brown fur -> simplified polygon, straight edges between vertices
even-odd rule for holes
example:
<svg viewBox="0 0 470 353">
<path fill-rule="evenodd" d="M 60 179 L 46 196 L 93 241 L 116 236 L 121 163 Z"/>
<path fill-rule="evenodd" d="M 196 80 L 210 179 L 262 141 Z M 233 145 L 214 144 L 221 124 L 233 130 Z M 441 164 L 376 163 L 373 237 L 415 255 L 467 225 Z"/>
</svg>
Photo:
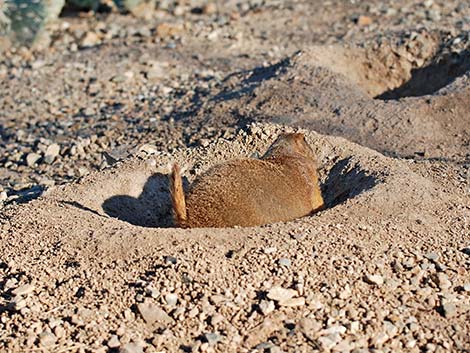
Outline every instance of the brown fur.
<svg viewBox="0 0 470 353">
<path fill-rule="evenodd" d="M 324 204 L 319 185 L 317 170 L 312 150 L 306 142 L 303 134 L 297 133 L 281 134 L 261 159 L 242 159 L 230 161 L 213 167 L 196 179 L 185 198 L 178 166 L 174 165 L 171 177 L 171 192 L 176 225 L 184 228 L 209 227 L 253 226 L 289 220 L 308 215 L 323 208 Z"/>
</svg>

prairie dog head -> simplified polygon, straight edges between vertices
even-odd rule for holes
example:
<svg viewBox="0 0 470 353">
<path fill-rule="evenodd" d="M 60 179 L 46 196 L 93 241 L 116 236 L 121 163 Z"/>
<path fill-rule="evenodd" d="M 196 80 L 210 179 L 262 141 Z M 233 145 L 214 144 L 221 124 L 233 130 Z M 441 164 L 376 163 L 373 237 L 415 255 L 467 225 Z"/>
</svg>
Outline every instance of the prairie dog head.
<svg viewBox="0 0 470 353">
<path fill-rule="evenodd" d="M 265 159 L 269 157 L 277 157 L 289 155 L 298 155 L 309 158 L 313 159 L 314 155 L 312 150 L 306 141 L 303 133 L 282 133 L 277 138 L 269 148 L 262 158 Z"/>
</svg>

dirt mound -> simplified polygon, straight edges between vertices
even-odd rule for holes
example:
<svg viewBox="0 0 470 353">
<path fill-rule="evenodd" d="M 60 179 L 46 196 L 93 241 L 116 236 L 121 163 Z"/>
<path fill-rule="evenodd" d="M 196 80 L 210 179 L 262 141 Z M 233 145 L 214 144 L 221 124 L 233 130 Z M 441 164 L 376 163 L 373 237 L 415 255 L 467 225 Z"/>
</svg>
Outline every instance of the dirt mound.
<svg viewBox="0 0 470 353">
<path fill-rule="evenodd" d="M 414 332 L 440 332 L 436 342 L 457 349 L 468 344 L 468 296 L 460 290 L 469 278 L 462 264 L 469 258 L 461 250 L 467 242 L 465 226 L 460 220 L 466 210 L 460 197 L 412 171 L 409 162 L 394 160 L 340 138 L 304 131 L 319 160 L 322 186 L 328 208 L 318 214 L 290 222 L 252 228 L 180 230 L 166 227 L 170 224 L 169 201 L 166 175 L 169 163 L 177 161 L 184 166 L 188 183 L 215 163 L 233 158 L 252 156 L 263 153 L 279 132 L 293 128 L 266 124 L 255 124 L 239 132 L 233 140 L 219 139 L 205 148 L 178 150 L 174 154 L 158 153 L 145 159 L 135 157 L 83 178 L 78 182 L 52 189 L 44 196 L 25 205 L 7 208 L 2 217 L 1 258 L 9 261 L 2 263 L 2 308 L 10 313 L 5 323 L 3 344 L 11 351 L 19 351 L 35 342 L 55 350 L 80 348 L 94 350 L 131 344 L 148 350 L 189 351 L 203 350 L 230 351 L 261 350 L 276 346 L 290 351 L 294 335 L 296 350 L 307 351 L 313 347 L 355 349 L 366 348 L 403 349 L 407 346 L 422 347 L 427 341 L 414 336 Z"/>
<path fill-rule="evenodd" d="M 454 48 L 442 33 L 415 32 L 408 36 L 401 35 L 385 40 L 381 37 L 358 46 L 317 46 L 306 49 L 271 66 L 228 76 L 218 94 L 199 108 L 197 116 L 188 118 L 186 122 L 199 123 L 203 126 L 216 126 L 223 121 L 226 126 L 237 124 L 241 126 L 248 121 L 267 121 L 311 129 L 326 134 L 338 135 L 392 156 L 439 159 L 462 163 L 468 160 L 468 146 L 470 139 L 468 105 L 460 103 L 470 98 L 468 87 L 468 47 Z"/>
</svg>

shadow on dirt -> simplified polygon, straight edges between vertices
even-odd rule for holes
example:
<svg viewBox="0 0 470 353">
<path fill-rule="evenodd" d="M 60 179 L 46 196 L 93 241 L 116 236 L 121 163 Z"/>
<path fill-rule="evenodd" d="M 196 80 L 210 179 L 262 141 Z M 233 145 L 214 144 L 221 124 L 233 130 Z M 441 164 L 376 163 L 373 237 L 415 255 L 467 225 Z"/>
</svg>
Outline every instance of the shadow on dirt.
<svg viewBox="0 0 470 353">
<path fill-rule="evenodd" d="M 351 158 L 346 158 L 339 161 L 333 166 L 329 172 L 325 182 L 322 186 L 322 192 L 326 206 L 326 208 L 330 208 L 356 196 L 367 190 L 371 189 L 379 182 L 374 176 L 366 174 L 364 170 L 360 169 L 358 165 L 351 165 Z"/>
<path fill-rule="evenodd" d="M 375 97 L 377 99 L 388 100 L 397 99 L 405 97 L 416 97 L 431 94 L 448 85 L 458 77 L 470 70 L 470 51 L 466 50 L 460 53 L 451 53 L 443 56 L 436 62 L 434 62 L 427 66 L 411 70 L 411 79 L 407 81 L 400 86 L 392 90 L 387 91 Z"/>
<path fill-rule="evenodd" d="M 265 81 L 266 81 L 276 76 L 290 64 L 290 57 L 287 58 L 267 67 L 257 67 L 252 70 L 234 73 L 226 77 L 223 81 L 223 83 L 228 82 L 233 76 L 249 75 L 247 78 L 243 79 L 236 89 L 225 90 L 219 93 L 212 98 L 211 101 L 220 102 L 236 99 L 252 92 Z"/>
<path fill-rule="evenodd" d="M 162 227 L 164 228 L 172 226 L 171 207 L 171 200 L 169 192 L 169 182 L 168 175 L 160 173 L 156 173 L 149 177 L 145 184 L 141 193 L 137 198 L 127 195 L 116 195 L 109 198 L 103 202 L 102 207 L 105 213 L 110 216 L 130 223 L 134 225 L 145 227 Z"/>
</svg>

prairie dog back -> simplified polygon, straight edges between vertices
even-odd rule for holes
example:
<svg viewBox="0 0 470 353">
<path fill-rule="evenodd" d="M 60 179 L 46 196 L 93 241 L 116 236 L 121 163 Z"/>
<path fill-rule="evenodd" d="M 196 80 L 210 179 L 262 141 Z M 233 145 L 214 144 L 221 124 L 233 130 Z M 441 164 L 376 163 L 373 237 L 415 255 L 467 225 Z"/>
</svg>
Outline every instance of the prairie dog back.
<svg viewBox="0 0 470 353">
<path fill-rule="evenodd" d="M 319 186 L 317 170 L 312 151 L 306 142 L 303 134 L 297 133 L 281 134 L 268 149 L 261 159 L 242 159 L 229 161 L 215 166 L 197 178 L 191 186 L 185 198 L 181 190 L 171 190 L 174 210 L 181 214 L 182 206 L 174 201 L 183 199 L 186 204 L 186 218 L 183 222 L 176 217 L 176 225 L 182 227 L 216 227 L 253 226 L 289 220 L 308 215 L 323 208 L 323 200 Z M 176 178 L 173 173 L 172 179 Z"/>
</svg>

